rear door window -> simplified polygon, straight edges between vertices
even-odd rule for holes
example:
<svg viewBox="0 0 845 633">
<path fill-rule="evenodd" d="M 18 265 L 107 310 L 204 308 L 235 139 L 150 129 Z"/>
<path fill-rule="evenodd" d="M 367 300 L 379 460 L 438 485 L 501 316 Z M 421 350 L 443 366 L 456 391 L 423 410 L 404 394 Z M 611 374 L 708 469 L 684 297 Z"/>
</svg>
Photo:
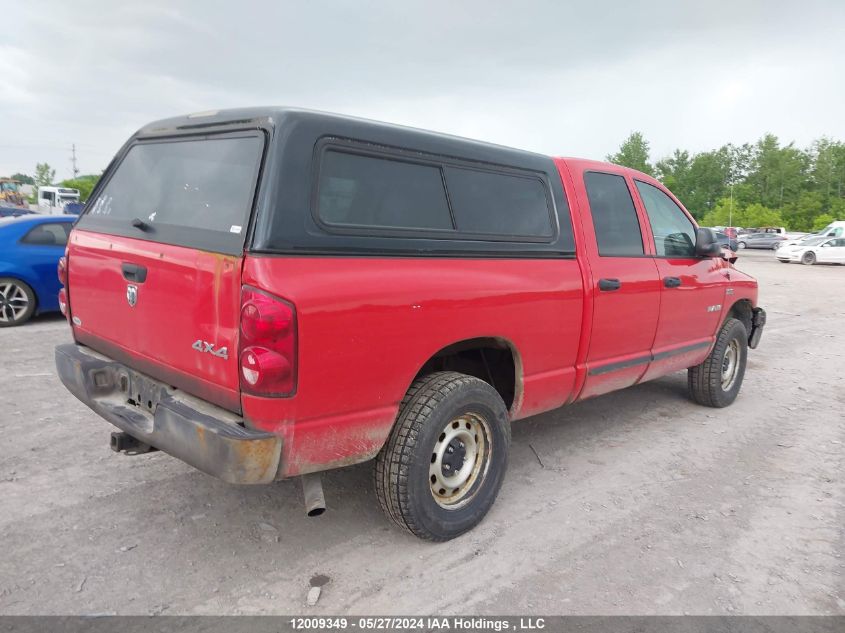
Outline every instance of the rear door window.
<svg viewBox="0 0 845 633">
<path fill-rule="evenodd" d="M 584 178 L 600 256 L 622 257 L 627 256 L 640 256 L 644 254 L 644 249 L 638 217 L 632 198 L 624 177 L 620 175 L 597 172 L 586 172 Z"/>
<path fill-rule="evenodd" d="M 99 231 L 160 242 L 232 254 L 241 254 L 254 196 L 264 142 L 263 135 L 246 135 L 138 143 L 130 148 L 79 222 L 79 229 Z M 139 221 L 143 223 L 145 230 L 132 226 Z"/>
<path fill-rule="evenodd" d="M 656 253 L 657 257 L 684 258 L 690 258 L 695 257 L 695 250 L 696 232 L 693 224 L 679 206 L 667 195 L 657 187 L 640 181 L 635 181 L 637 187 L 648 215 L 654 237 Z M 772 236 L 761 234 L 756 239 L 768 239 Z"/>
</svg>

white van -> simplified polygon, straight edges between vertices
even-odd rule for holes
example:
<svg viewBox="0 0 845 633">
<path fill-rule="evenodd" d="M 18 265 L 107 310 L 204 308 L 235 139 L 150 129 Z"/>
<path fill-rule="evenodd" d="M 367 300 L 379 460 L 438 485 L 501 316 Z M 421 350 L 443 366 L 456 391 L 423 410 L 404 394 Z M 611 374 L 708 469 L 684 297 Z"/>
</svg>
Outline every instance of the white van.
<svg viewBox="0 0 845 633">
<path fill-rule="evenodd" d="M 38 187 L 38 208 L 39 212 L 53 215 L 63 215 L 65 205 L 71 202 L 79 202 L 80 198 L 80 193 L 78 189 L 50 186 Z"/>
<path fill-rule="evenodd" d="M 845 237 L 845 221 L 835 221 L 827 226 L 816 234 L 831 237 Z"/>
</svg>

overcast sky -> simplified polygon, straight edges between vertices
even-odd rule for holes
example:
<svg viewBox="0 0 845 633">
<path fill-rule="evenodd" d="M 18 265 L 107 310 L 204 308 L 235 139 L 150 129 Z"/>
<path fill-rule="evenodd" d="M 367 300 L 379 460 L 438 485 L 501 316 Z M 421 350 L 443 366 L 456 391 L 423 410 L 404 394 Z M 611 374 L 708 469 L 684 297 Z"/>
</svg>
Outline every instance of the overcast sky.
<svg viewBox="0 0 845 633">
<path fill-rule="evenodd" d="M 744 1 L 564 2 L 359 1 L 143 1 L 29 0 L 4 3 L 0 56 L 0 176 L 19 171 L 32 174 L 36 162 L 48 161 L 57 171 L 57 180 L 71 176 L 70 145 L 76 143 L 81 173 L 100 172 L 127 137 L 146 122 L 167 116 L 218 108 L 255 105 L 290 105 L 333 111 L 456 134 L 551 154 L 604 158 L 633 130 L 641 130 L 651 143 L 653 159 L 680 147 L 699 152 L 729 142 L 753 141 L 768 131 L 804 147 L 821 135 L 845 140 L 845 0 Z"/>
</svg>

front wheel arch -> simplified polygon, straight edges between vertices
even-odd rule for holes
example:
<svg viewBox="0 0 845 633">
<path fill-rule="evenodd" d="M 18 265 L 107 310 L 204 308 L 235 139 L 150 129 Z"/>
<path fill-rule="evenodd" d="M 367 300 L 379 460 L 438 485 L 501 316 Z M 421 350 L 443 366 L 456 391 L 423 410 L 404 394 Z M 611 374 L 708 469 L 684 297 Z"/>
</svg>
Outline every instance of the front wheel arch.
<svg viewBox="0 0 845 633">
<path fill-rule="evenodd" d="M 734 318 L 742 322 L 745 327 L 747 332 L 751 333 L 753 318 L 753 305 L 751 300 L 746 298 L 740 298 L 733 303 L 726 313 L 720 325 L 720 330 L 728 319 Z"/>
</svg>

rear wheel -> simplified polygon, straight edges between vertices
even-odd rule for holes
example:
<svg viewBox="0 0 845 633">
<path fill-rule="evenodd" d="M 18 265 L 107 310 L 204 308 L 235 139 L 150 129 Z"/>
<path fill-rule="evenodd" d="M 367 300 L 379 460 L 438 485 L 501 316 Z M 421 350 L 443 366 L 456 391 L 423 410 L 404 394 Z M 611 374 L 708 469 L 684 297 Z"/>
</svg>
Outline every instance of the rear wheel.
<svg viewBox="0 0 845 633">
<path fill-rule="evenodd" d="M 801 258 L 802 264 L 809 265 L 814 265 L 816 262 L 816 257 L 814 253 L 810 251 L 805 253 Z"/>
<path fill-rule="evenodd" d="M 0 327 L 9 327 L 23 324 L 30 319 L 36 308 L 36 300 L 32 289 L 25 283 L 19 280 L 11 278 L 0 278 Z"/>
<path fill-rule="evenodd" d="M 375 467 L 375 489 L 382 509 L 393 522 L 420 538 L 435 541 L 449 540 L 471 529 L 481 521 L 494 503 L 504 477 L 510 445 L 510 428 L 507 409 L 499 394 L 487 383 L 477 378 L 454 372 L 438 372 L 422 377 L 414 382 L 402 402 L 397 422 L 387 442 L 377 457 Z"/>
<path fill-rule="evenodd" d="M 748 336 L 744 323 L 734 318 L 729 318 L 720 330 L 713 348 L 707 358 L 699 365 L 688 369 L 688 386 L 691 397 L 698 403 L 707 406 L 719 408 L 732 404 L 737 397 L 743 381 L 747 358 L 747 346 Z"/>
</svg>

